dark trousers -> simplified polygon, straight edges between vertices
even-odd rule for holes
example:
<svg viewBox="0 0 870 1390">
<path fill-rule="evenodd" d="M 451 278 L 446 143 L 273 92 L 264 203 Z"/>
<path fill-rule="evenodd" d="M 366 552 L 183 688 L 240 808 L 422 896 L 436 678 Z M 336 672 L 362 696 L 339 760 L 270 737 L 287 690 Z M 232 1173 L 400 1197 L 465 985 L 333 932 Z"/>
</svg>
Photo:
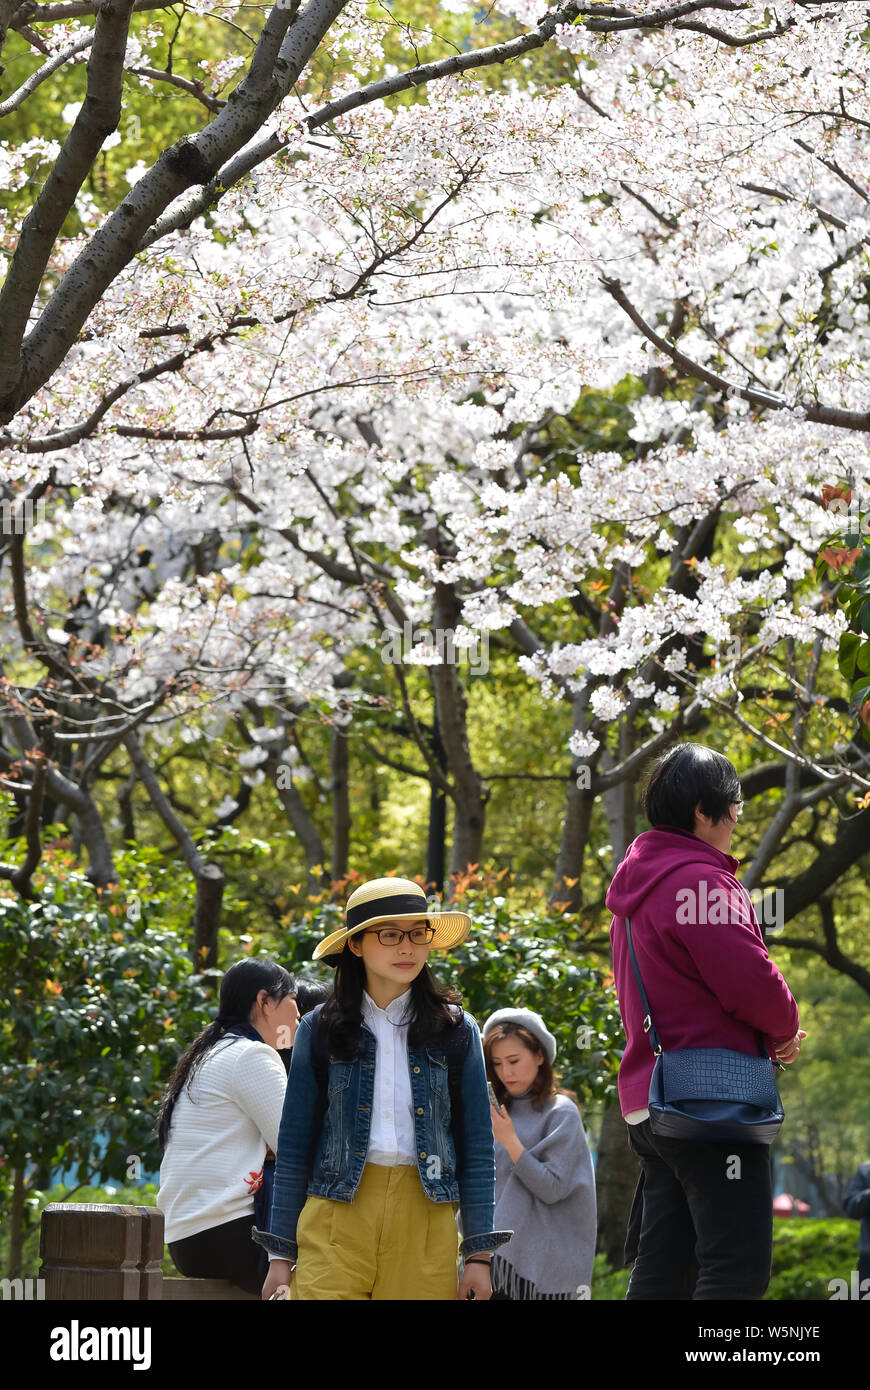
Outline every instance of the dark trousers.
<svg viewBox="0 0 870 1390">
<path fill-rule="evenodd" d="M 715 1144 L 666 1138 L 652 1134 L 649 1119 L 628 1127 L 630 1147 L 641 1157 L 642 1171 L 632 1219 L 637 1235 L 637 1252 L 626 1297 L 630 1300 L 758 1300 L 767 1289 L 771 1271 L 773 1217 L 770 1154 L 768 1145 L 721 1143 Z"/>
<path fill-rule="evenodd" d="M 251 1294 L 260 1294 L 268 1266 L 268 1256 L 250 1239 L 255 1217 L 248 1216 L 204 1231 L 169 1244 L 169 1253 L 178 1271 L 185 1277 L 226 1279 Z"/>
</svg>

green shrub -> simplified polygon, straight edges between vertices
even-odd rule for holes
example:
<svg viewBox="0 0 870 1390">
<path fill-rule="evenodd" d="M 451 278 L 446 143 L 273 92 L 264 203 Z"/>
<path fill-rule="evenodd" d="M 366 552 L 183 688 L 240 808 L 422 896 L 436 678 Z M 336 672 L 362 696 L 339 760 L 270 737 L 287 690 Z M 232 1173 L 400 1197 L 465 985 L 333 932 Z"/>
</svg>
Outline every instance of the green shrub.
<svg viewBox="0 0 870 1390">
<path fill-rule="evenodd" d="M 620 1301 L 624 1300 L 629 1280 L 629 1270 L 626 1268 L 614 1270 L 609 1264 L 605 1255 L 597 1254 L 594 1261 L 591 1291 L 591 1300 L 596 1301 Z"/>
<path fill-rule="evenodd" d="M 763 1301 L 818 1301 L 831 1299 L 830 1280 L 842 1278 L 849 1288 L 851 1271 L 857 1268 L 858 1227 L 856 1222 L 843 1219 L 774 1218 L 772 1277 Z M 612 1270 L 604 1255 L 598 1254 L 595 1259 L 591 1295 L 593 1300 L 624 1300 L 629 1278 L 628 1269 Z"/>
<path fill-rule="evenodd" d="M 858 1223 L 843 1219 L 775 1218 L 774 1223 L 773 1272 L 765 1300 L 776 1301 L 828 1300 L 831 1296 L 829 1281 L 842 1277 L 849 1284 L 850 1272 L 857 1267 Z"/>
<path fill-rule="evenodd" d="M 152 916 L 147 896 L 132 903 L 121 889 L 100 893 L 68 862 L 48 851 L 40 868 L 40 900 L 28 903 L 14 896 L 0 896 L 0 1212 L 9 1216 L 16 1181 L 24 1199 L 10 1234 L 12 1265 L 18 1241 L 27 1239 L 38 1216 L 42 1195 L 59 1171 L 77 1168 L 79 1182 L 128 1181 L 159 1166 L 156 1121 L 161 1092 L 181 1052 L 208 1021 L 215 998 L 215 975 L 195 974 L 183 936 Z"/>
<path fill-rule="evenodd" d="M 125 1180 L 131 1155 L 140 1158 L 140 1171 L 152 1171 L 158 1159 L 155 1131 L 157 1106 L 165 1082 L 180 1053 L 204 1025 L 214 998 L 214 980 L 194 973 L 185 945 L 173 931 L 149 923 L 145 911 L 132 921 L 117 903 L 96 901 L 93 890 L 80 874 L 71 874 L 37 903 L 0 899 L 0 1157 L 7 1172 L 32 1165 L 46 1173 L 77 1163 L 86 1178 Z M 102 1132 L 108 1145 L 101 1157 L 92 1153 L 93 1135 Z"/>
</svg>

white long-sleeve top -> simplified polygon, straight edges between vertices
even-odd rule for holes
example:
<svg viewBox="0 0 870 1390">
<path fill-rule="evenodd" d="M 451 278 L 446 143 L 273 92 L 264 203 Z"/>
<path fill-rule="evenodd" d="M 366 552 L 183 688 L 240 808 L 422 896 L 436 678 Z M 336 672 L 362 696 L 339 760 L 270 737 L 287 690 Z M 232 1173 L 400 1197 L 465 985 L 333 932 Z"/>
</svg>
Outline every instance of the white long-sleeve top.
<svg viewBox="0 0 870 1390">
<path fill-rule="evenodd" d="M 167 1244 L 254 1213 L 254 1193 L 260 1189 L 267 1146 L 276 1152 L 286 1084 L 286 1071 L 276 1051 L 267 1044 L 238 1036 L 220 1040 L 204 1058 L 189 1087 L 183 1086 L 172 1113 L 169 1138 L 161 1166 L 157 1205 L 165 1217 L 165 1239 Z"/>
</svg>

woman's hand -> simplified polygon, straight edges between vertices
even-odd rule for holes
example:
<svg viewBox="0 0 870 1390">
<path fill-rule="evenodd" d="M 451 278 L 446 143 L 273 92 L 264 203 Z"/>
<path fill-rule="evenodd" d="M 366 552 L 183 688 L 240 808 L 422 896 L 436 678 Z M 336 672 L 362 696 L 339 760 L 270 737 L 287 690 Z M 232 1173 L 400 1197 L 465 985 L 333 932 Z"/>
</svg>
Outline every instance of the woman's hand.
<svg viewBox="0 0 870 1390">
<path fill-rule="evenodd" d="M 472 1301 L 489 1300 L 492 1295 L 489 1266 L 476 1260 L 472 1263 L 466 1264 L 458 1288 L 457 1299 L 461 1301 Z M 469 1293 L 473 1293 L 473 1300 L 468 1298 Z"/>
<path fill-rule="evenodd" d="M 289 1288 L 291 1275 L 291 1261 L 282 1259 L 270 1260 L 268 1273 L 264 1282 L 260 1298 L 265 1301 L 269 1300 L 276 1291 L 282 1287 Z"/>
<path fill-rule="evenodd" d="M 518 1138 L 514 1124 L 506 1107 L 501 1115 L 496 1108 L 491 1105 L 491 1111 L 493 1134 L 496 1141 L 506 1149 L 514 1163 L 525 1150 Z"/>
<path fill-rule="evenodd" d="M 789 1041 L 780 1045 L 776 1050 L 776 1058 L 783 1063 L 790 1063 L 794 1061 L 799 1054 L 802 1041 L 807 1035 L 805 1031 L 799 1029 L 799 1032 Z"/>
</svg>

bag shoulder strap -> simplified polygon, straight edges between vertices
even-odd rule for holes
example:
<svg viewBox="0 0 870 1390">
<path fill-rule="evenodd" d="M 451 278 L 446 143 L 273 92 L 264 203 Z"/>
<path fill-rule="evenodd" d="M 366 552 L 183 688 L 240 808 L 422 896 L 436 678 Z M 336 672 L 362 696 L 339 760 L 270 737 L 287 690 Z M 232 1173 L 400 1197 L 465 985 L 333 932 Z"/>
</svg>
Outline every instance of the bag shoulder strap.
<svg viewBox="0 0 870 1390">
<path fill-rule="evenodd" d="M 329 1056 L 327 1031 L 322 1021 L 322 1003 L 312 1011 L 310 1053 L 311 1063 L 318 1089 L 312 1124 L 308 1160 L 309 1176 L 313 1173 L 315 1155 L 328 1105 Z"/>
<path fill-rule="evenodd" d="M 655 1056 L 661 1055 L 662 1049 L 660 1039 L 652 1020 L 648 999 L 644 987 L 634 949 L 629 917 L 625 917 L 626 934 L 631 960 L 645 1015 L 643 1025 L 649 1039 L 651 1047 Z M 757 1038 L 759 1053 L 762 1057 L 770 1059 L 761 1034 L 757 1032 Z"/>
<path fill-rule="evenodd" d="M 322 1004 L 318 1004 L 311 1014 L 311 1030 L 310 1053 L 311 1062 L 318 1088 L 328 1088 L 328 1068 L 329 1060 L 327 1031 L 322 1022 Z"/>
<path fill-rule="evenodd" d="M 445 1044 L 448 1073 L 448 1088 L 451 1116 L 451 1127 L 456 1155 L 458 1172 L 462 1171 L 464 1159 L 464 1105 L 462 1095 L 462 1074 L 471 1036 L 471 1031 L 464 1016 L 460 1023 L 449 1032 Z"/>
<path fill-rule="evenodd" d="M 660 1040 L 652 1020 L 648 1000 L 643 983 L 634 949 L 631 931 L 630 920 L 626 915 L 625 922 L 627 939 L 630 956 L 645 1015 L 643 1023 L 644 1030 L 647 1034 L 652 1049 L 655 1056 L 661 1055 L 662 1049 Z"/>
<path fill-rule="evenodd" d="M 445 1050 L 448 1068 L 448 1085 L 451 1090 L 455 1086 L 461 1086 L 462 1072 L 470 1041 L 471 1032 L 464 1017 L 461 1022 L 449 1032 L 445 1045 Z"/>
</svg>

